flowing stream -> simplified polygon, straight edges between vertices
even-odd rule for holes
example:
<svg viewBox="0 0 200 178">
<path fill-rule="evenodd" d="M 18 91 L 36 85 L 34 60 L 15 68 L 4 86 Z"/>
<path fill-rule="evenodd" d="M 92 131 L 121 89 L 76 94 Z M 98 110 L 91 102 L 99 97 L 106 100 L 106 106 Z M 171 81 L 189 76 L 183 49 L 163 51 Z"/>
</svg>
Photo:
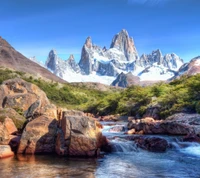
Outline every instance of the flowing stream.
<svg viewBox="0 0 200 178">
<path fill-rule="evenodd" d="M 98 168 L 96 172 L 96 176 L 101 178 L 105 177 L 114 178 L 122 177 L 139 178 L 154 178 L 158 177 L 174 178 L 194 178 L 192 177 L 200 178 L 200 144 L 196 143 L 188 142 L 182 142 L 180 137 L 156 136 L 157 137 L 165 138 L 172 146 L 164 153 L 156 153 L 143 150 L 137 147 L 132 141 L 128 141 L 124 138 L 128 137 L 122 132 L 109 132 L 109 129 L 114 126 L 104 126 L 104 130 L 103 132 L 111 141 L 114 152 L 111 154 L 106 154 Z M 121 123 L 121 125 L 126 125 L 126 123 Z M 108 123 L 103 123 L 104 125 L 108 125 Z M 110 122 L 109 125 L 113 125 Z"/>
<path fill-rule="evenodd" d="M 8 178 L 12 177 L 23 178 L 27 177 L 32 178 L 64 177 L 87 178 L 91 178 L 95 177 L 100 178 L 152 178 L 200 178 L 200 143 L 182 142 L 180 138 L 176 137 L 162 136 L 158 136 L 165 138 L 172 146 L 164 153 L 157 153 L 151 152 L 138 148 L 136 144 L 132 141 L 127 140 L 124 131 L 120 132 L 111 132 L 110 129 L 116 126 L 116 123 L 103 122 L 104 127 L 103 134 L 110 140 L 113 151 L 112 153 L 107 153 L 101 158 L 96 159 L 72 158 L 65 158 L 54 155 L 20 156 L 22 155 L 0 160 L 0 178 Z M 124 126 L 128 123 L 119 122 L 117 125 Z"/>
</svg>

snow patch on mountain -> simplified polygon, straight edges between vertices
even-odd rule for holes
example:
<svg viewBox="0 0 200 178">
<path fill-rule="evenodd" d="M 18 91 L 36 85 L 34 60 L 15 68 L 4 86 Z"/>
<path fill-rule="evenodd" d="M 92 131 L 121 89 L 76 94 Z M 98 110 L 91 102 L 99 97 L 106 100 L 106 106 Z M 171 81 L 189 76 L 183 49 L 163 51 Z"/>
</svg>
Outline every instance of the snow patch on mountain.
<svg viewBox="0 0 200 178">
<path fill-rule="evenodd" d="M 93 61 L 97 61 L 105 64 L 108 64 L 110 61 L 108 58 L 100 55 L 96 52 L 94 52 L 93 57 Z"/>
<path fill-rule="evenodd" d="M 162 66 L 155 64 L 154 65 L 148 68 L 147 68 L 142 72 L 137 76 L 139 76 L 141 81 L 158 81 L 162 80 L 163 81 L 167 80 L 175 75 L 174 74 L 174 73 L 170 71 L 169 70 L 169 69 L 163 66 Z"/>
<path fill-rule="evenodd" d="M 104 84 L 109 85 L 115 80 L 115 77 L 109 76 L 104 76 L 97 74 L 99 73 L 93 72 L 92 73 L 92 74 L 87 75 L 83 75 L 79 73 L 69 72 L 66 73 L 61 76 L 63 76 L 62 78 L 67 81 L 71 83 L 72 82 L 91 82 L 100 83 Z"/>
<path fill-rule="evenodd" d="M 68 60 L 63 60 L 59 58 L 55 50 L 51 50 L 46 63 L 46 67 L 58 76 L 69 82 L 97 82 L 110 85 L 118 75 L 122 73 L 126 74 L 130 72 L 135 76 L 139 76 L 141 81 L 146 81 L 167 80 L 175 75 L 179 69 L 183 64 L 183 60 L 178 56 L 174 53 L 163 55 L 159 49 L 155 50 L 150 54 L 143 54 L 140 58 L 136 49 L 133 38 L 129 37 L 128 32 L 124 29 L 114 36 L 109 49 L 103 48 L 93 44 L 91 37 L 87 38 L 83 46 L 81 54 L 81 58 L 78 64 L 77 64 L 72 54 Z M 129 78 L 132 76 L 130 74 Z"/>
<path fill-rule="evenodd" d="M 136 63 L 135 68 L 135 69 L 130 72 L 135 76 L 139 76 L 141 73 L 145 68 L 137 65 Z"/>
<path fill-rule="evenodd" d="M 197 59 L 194 64 L 196 66 L 200 66 L 200 59 Z"/>
</svg>

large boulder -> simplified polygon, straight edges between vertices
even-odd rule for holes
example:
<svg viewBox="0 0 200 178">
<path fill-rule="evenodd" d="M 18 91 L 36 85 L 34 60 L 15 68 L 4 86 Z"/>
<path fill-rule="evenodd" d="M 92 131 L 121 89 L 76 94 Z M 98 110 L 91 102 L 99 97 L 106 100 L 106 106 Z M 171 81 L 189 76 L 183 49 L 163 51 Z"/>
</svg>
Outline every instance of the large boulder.
<svg viewBox="0 0 200 178">
<path fill-rule="evenodd" d="M 21 135 L 17 135 L 18 133 L 18 131 L 12 119 L 11 119 L 4 115 L 0 115 L 1 116 L 0 121 L 0 145 L 10 145 L 10 146 L 12 150 L 12 151 L 16 151 L 17 148 L 19 144 L 20 136 Z M 5 152 L 7 156 L 7 153 L 9 153 L 9 149 L 5 149 L 8 150 Z M 16 120 L 17 116 L 16 115 L 15 121 L 18 121 Z M 14 114 L 15 112 L 16 111 L 11 110 L 12 111 L 13 111 Z M 5 148 L 7 148 L 6 146 Z"/>
<path fill-rule="evenodd" d="M 175 114 L 167 118 L 163 123 L 169 133 L 174 134 L 172 133 L 178 134 L 183 133 L 185 135 L 190 133 L 199 134 L 200 134 L 200 114 L 193 114 L 177 113 L 179 114 Z"/>
<path fill-rule="evenodd" d="M 8 145 L 8 143 L 15 152 L 18 147 L 18 153 L 28 153 L 26 154 L 53 152 L 55 151 L 55 143 L 57 124 L 57 108 L 51 104 L 46 95 L 41 89 L 35 85 L 18 78 L 14 78 L 3 82 L 3 83 L 0 87 L 0 136 L 0 144 Z M 17 134 L 18 130 L 23 131 L 22 138 L 18 135 L 13 136 L 13 134 Z"/>
<path fill-rule="evenodd" d="M 14 155 L 14 154 L 11 149 L 9 145 L 0 145 L 0 159 L 3 158 L 9 157 Z"/>
<path fill-rule="evenodd" d="M 131 135 L 136 133 L 135 129 L 132 129 L 128 130 L 125 134 Z"/>
<path fill-rule="evenodd" d="M 80 156 L 97 156 L 99 155 L 100 147 L 104 145 L 106 143 L 106 139 L 103 135 L 102 137 L 101 129 L 102 127 L 100 123 L 94 119 L 83 115 L 85 114 L 81 112 L 72 113 L 74 114 L 72 115 L 71 116 L 69 111 L 63 113 L 63 116 L 61 121 L 60 122 L 60 127 L 56 143 L 56 152 L 61 155 Z"/>
<path fill-rule="evenodd" d="M 83 112 L 70 110 L 65 111 L 59 110 L 58 113 L 60 119 L 58 120 L 48 117 L 44 115 L 36 118 L 28 123 L 25 128 L 21 137 L 19 147 L 17 152 L 20 153 L 30 154 L 45 153 L 51 153 L 55 152 L 59 155 L 80 156 L 95 156 L 99 155 L 100 148 L 107 143 L 106 138 L 102 136 L 101 129 L 102 128 L 101 124 L 94 119 L 89 117 L 85 116 Z"/>
<path fill-rule="evenodd" d="M 161 106 L 157 104 L 155 105 L 149 106 L 146 110 L 145 115 L 144 113 L 143 117 L 151 117 L 155 119 L 155 120 L 159 120 L 160 118 L 160 116 L 159 115 Z"/>
<path fill-rule="evenodd" d="M 23 126 L 26 120 L 25 118 L 13 109 L 11 108 L 0 108 L 0 122 L 4 122 L 6 118 L 8 118 L 12 119 L 12 120 L 14 124 L 17 128 L 18 129 L 20 130 Z M 11 123 L 11 122 L 8 123 L 10 123 L 9 125 L 12 126 L 10 125 Z"/>
<path fill-rule="evenodd" d="M 21 137 L 21 138 L 18 150 L 17 152 L 20 153 L 30 154 L 45 153 L 51 153 L 55 152 L 55 147 L 57 130 L 57 126 L 58 122 L 56 119 L 48 117 L 44 115 L 40 116 L 41 117 L 36 118 L 28 123 L 25 128 Z"/>
<path fill-rule="evenodd" d="M 108 132 L 124 132 L 125 131 L 125 127 L 122 125 L 116 125 L 118 126 L 114 126 L 108 130 L 110 131 Z"/>
<path fill-rule="evenodd" d="M 1 115 L 1 111 L 4 112 L 3 119 L 6 121 L 5 124 L 0 122 L 0 144 L 10 144 L 14 151 L 18 145 L 17 153 L 33 154 L 42 153 L 54 153 L 55 151 L 60 155 L 83 156 L 95 156 L 99 154 L 100 147 L 107 143 L 105 137 L 103 137 L 101 131 L 102 125 L 94 119 L 86 116 L 83 112 L 70 110 L 63 111 L 63 109 L 58 109 L 53 105 L 50 102 L 43 91 L 36 86 L 21 79 L 17 78 L 16 79 L 6 80 L 0 87 L 0 117 Z M 11 123 L 13 118 L 15 120 L 14 116 L 4 119 L 10 115 L 6 112 L 10 110 L 13 113 L 19 112 L 20 114 L 24 115 L 27 120 L 26 121 L 23 128 L 23 132 L 21 136 L 11 136 L 9 135 L 15 133 L 16 129 Z M 20 120 L 18 113 L 16 115 L 18 120 Z"/>
<path fill-rule="evenodd" d="M 18 130 L 17 129 L 12 119 L 8 118 L 5 118 L 4 122 L 4 126 L 6 130 L 7 130 L 9 135 L 14 134 L 16 134 Z"/>
<path fill-rule="evenodd" d="M 129 129 L 133 129 L 133 128 L 137 131 L 141 131 L 141 130 L 146 134 L 162 134 L 181 135 L 186 135 L 191 133 L 198 134 L 200 133 L 200 115 L 198 114 L 193 114 L 177 113 L 179 114 L 175 114 L 169 117 L 165 120 L 156 121 L 152 118 L 150 119 L 144 118 L 146 119 L 137 120 L 133 120 L 128 123 L 128 127 Z"/>
<path fill-rule="evenodd" d="M 135 129 L 135 131 L 140 131 L 144 129 L 145 125 L 152 123 L 154 123 L 155 122 L 153 118 L 149 117 L 146 117 L 142 119 L 134 119 L 130 121 L 129 121 L 128 125 L 128 129 Z"/>
<path fill-rule="evenodd" d="M 0 145 L 5 145 L 9 144 L 11 136 L 11 134 L 15 134 L 17 133 L 17 129 L 15 125 L 12 120 L 13 119 L 11 119 L 7 117 L 0 120 Z"/>
<path fill-rule="evenodd" d="M 7 145 L 8 144 L 10 139 L 9 134 L 6 128 L 5 129 L 5 125 L 1 122 L 0 123 L 0 145 Z"/>
<path fill-rule="evenodd" d="M 168 142 L 165 139 L 157 137 L 152 137 L 136 136 L 138 137 L 133 137 L 132 140 L 134 140 L 135 143 L 141 148 L 149 151 L 156 152 L 165 152 L 166 150 L 169 146 Z"/>
<path fill-rule="evenodd" d="M 14 78 L 16 79 L 11 79 L 3 82 L 3 83 L 0 87 L 0 107 L 5 108 L 12 108 L 18 111 L 24 112 L 25 117 L 27 118 L 36 117 L 39 115 L 45 114 L 51 117 L 55 118 L 57 117 L 56 112 L 56 107 L 50 103 L 46 95 L 40 88 L 33 84 L 27 82 L 19 78 Z"/>
<path fill-rule="evenodd" d="M 98 119 L 101 121 L 118 121 L 119 119 L 119 117 L 114 115 L 108 115 L 106 116 L 102 116 Z"/>
<path fill-rule="evenodd" d="M 70 116 L 85 116 L 85 114 L 83 112 L 75 110 L 66 110 L 66 109 L 62 112 L 63 116 L 63 117 Z"/>
<path fill-rule="evenodd" d="M 198 134 L 191 133 L 183 137 L 183 141 L 188 142 L 199 142 L 200 144 L 200 135 Z"/>
</svg>

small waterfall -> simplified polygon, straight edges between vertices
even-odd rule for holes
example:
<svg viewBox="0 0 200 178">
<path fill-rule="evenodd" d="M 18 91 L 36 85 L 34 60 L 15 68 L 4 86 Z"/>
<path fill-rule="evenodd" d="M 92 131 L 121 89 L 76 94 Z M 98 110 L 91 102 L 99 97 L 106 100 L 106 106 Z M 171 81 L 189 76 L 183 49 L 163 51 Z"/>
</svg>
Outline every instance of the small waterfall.
<svg viewBox="0 0 200 178">
<path fill-rule="evenodd" d="M 174 148 L 179 151 L 185 154 L 187 154 L 200 157 L 200 143 L 192 142 L 185 142 L 181 141 L 178 139 L 175 140 L 171 142 L 172 148 Z"/>
<path fill-rule="evenodd" d="M 136 144 L 133 143 L 135 142 L 119 139 L 115 140 L 111 140 L 110 142 L 112 149 L 113 152 L 126 152 L 124 153 L 133 152 L 138 152 L 138 148 Z"/>
<path fill-rule="evenodd" d="M 125 124 L 119 123 L 115 123 L 112 122 L 108 123 L 104 123 L 105 125 L 104 125 L 103 134 L 107 137 L 110 142 L 112 152 L 126 153 L 133 152 L 139 152 L 139 149 L 136 144 L 132 141 L 127 140 L 125 135 L 124 134 L 125 131 L 122 129 L 120 128 L 124 127 L 126 130 L 126 128 Z M 177 150 L 178 152 L 183 153 L 187 155 L 191 155 L 200 157 L 200 143 L 192 142 L 184 142 L 181 137 L 159 136 L 162 138 L 166 139 L 171 146 L 171 149 Z M 110 130 L 113 128 L 117 128 L 115 133 L 115 130 Z M 108 125 L 105 124 L 110 124 Z M 119 127 L 119 132 L 118 130 Z"/>
<path fill-rule="evenodd" d="M 200 157 L 200 144 L 198 145 L 193 145 L 188 147 L 181 150 L 181 152 L 191 155 Z"/>
<path fill-rule="evenodd" d="M 138 149 L 136 144 L 132 141 L 128 141 L 127 139 L 123 138 L 125 136 L 124 133 L 127 129 L 126 125 L 123 123 L 115 123 L 112 122 L 108 123 L 103 123 L 105 124 L 103 128 L 103 133 L 108 139 L 111 146 L 112 152 L 118 152 L 122 153 L 122 152 L 126 153 L 131 152 L 138 152 Z M 110 125 L 105 125 L 108 124 Z M 116 127 L 116 131 L 115 129 Z"/>
</svg>

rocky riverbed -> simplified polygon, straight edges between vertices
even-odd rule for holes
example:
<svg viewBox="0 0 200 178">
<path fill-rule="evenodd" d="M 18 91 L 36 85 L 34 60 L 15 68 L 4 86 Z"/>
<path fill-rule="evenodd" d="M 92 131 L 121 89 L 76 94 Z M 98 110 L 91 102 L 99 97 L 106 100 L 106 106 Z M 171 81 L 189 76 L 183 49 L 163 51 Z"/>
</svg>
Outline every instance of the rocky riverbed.
<svg viewBox="0 0 200 178">
<path fill-rule="evenodd" d="M 184 141 L 182 136 L 152 135 L 143 135 L 142 139 L 150 139 L 158 138 L 167 142 L 168 146 L 166 150 L 148 150 L 141 146 L 131 138 L 137 138 L 142 136 L 140 135 L 131 135 L 131 136 L 124 134 L 124 131 L 114 131 L 110 128 L 122 126 L 127 130 L 127 122 L 102 122 L 103 127 L 103 133 L 107 138 L 110 144 L 111 152 L 105 153 L 103 157 L 95 158 L 85 158 L 61 157 L 55 154 L 41 155 L 24 155 L 18 154 L 12 157 L 0 160 L 0 171 L 2 176 L 9 177 L 33 177 L 79 177 L 84 178 L 93 177 L 102 178 L 106 177 L 117 178 L 126 177 L 130 178 L 137 177 L 147 177 L 151 178 L 168 177 L 183 177 L 187 178 L 192 177 L 198 178 L 200 174 L 199 166 L 200 162 L 200 143 Z"/>
<path fill-rule="evenodd" d="M 199 177 L 200 175 L 199 167 L 200 161 L 200 115 L 180 113 L 171 116 L 165 120 L 158 120 L 148 117 L 139 120 L 132 117 L 108 116 L 96 119 L 93 115 L 63 108 L 58 108 L 49 101 L 45 93 L 36 86 L 21 79 L 13 79 L 4 82 L 0 87 L 0 158 L 5 158 L 0 160 L 0 173 L 6 177 L 33 177 L 37 176 L 42 177 L 121 177 Z"/>
</svg>

